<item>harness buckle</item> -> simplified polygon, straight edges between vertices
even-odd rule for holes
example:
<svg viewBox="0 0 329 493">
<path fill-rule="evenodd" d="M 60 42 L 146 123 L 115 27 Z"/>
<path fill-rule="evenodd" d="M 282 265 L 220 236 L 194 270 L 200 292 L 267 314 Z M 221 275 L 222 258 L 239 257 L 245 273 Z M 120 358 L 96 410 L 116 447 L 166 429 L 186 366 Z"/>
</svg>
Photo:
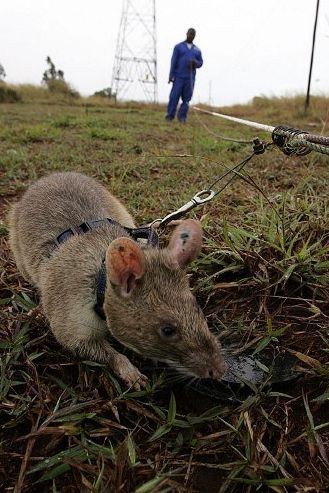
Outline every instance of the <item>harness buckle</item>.
<svg viewBox="0 0 329 493">
<path fill-rule="evenodd" d="M 210 189 L 205 189 L 198 192 L 193 196 L 191 200 L 175 211 L 169 214 L 161 219 L 157 219 L 152 222 L 150 226 L 154 226 L 154 224 L 159 223 L 157 227 L 161 228 L 165 227 L 170 221 L 177 220 L 179 219 L 192 209 L 209 201 L 213 199 L 215 195 L 214 191 Z"/>
<path fill-rule="evenodd" d="M 159 245 L 159 239 L 158 235 L 155 230 L 151 227 L 147 226 L 149 227 L 131 228 L 126 228 L 129 233 L 133 238 L 135 241 L 139 239 L 143 239 L 147 240 L 147 244 L 154 248 L 158 247 Z"/>
<path fill-rule="evenodd" d="M 89 222 L 85 221 L 87 222 L 85 222 L 78 226 L 77 230 L 77 234 L 85 233 L 91 230 L 92 228 L 92 227 Z"/>
</svg>

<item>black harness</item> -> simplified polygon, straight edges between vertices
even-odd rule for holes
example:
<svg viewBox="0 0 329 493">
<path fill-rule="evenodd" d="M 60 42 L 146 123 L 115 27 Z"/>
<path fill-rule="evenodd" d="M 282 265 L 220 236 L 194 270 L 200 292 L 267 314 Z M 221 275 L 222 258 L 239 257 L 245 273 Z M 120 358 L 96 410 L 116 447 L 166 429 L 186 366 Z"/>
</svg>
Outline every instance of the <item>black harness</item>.
<svg viewBox="0 0 329 493">
<path fill-rule="evenodd" d="M 66 230 L 59 235 L 57 237 L 54 241 L 55 246 L 59 247 L 72 236 L 83 234 L 102 226 L 107 225 L 118 226 L 125 230 L 133 240 L 143 239 L 147 240 L 147 245 L 154 248 L 158 247 L 159 243 L 159 238 L 154 229 L 150 227 L 132 228 L 126 227 L 111 218 L 104 218 L 106 219 L 94 220 L 85 222 L 76 227 L 72 227 Z M 96 303 L 94 307 L 95 312 L 103 319 L 106 319 L 103 307 L 106 287 L 106 272 L 105 261 L 103 260 L 102 265 L 97 275 L 96 290 Z"/>
</svg>

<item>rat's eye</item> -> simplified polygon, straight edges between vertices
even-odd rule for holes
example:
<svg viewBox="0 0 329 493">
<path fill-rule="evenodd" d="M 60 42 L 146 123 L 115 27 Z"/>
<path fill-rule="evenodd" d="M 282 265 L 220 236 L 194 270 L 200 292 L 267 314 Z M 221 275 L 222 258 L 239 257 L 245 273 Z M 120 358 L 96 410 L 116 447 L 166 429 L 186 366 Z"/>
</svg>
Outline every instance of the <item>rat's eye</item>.
<svg viewBox="0 0 329 493">
<path fill-rule="evenodd" d="M 173 342 L 178 340 L 179 338 L 178 331 L 176 327 L 168 325 L 169 326 L 164 326 L 160 328 L 160 336 L 162 340 L 167 341 Z"/>
</svg>

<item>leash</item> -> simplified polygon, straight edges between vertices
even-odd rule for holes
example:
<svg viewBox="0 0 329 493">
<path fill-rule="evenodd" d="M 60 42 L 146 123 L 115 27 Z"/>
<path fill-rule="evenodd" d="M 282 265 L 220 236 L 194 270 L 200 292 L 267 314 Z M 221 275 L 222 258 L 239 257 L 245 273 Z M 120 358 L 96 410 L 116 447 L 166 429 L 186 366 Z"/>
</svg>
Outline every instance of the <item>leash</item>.
<svg viewBox="0 0 329 493">
<path fill-rule="evenodd" d="M 272 142 L 265 144 L 257 138 L 249 141 L 238 140 L 221 136 L 216 137 L 226 140 L 244 144 L 253 143 L 253 153 L 244 159 L 234 167 L 228 170 L 217 178 L 209 187 L 198 192 L 186 203 L 178 209 L 162 218 L 155 219 L 150 225 L 151 228 L 163 229 L 171 221 L 180 219 L 197 206 L 203 205 L 212 200 L 228 186 L 237 176 L 242 177 L 240 173 L 244 167 L 255 155 L 264 153 L 264 151 L 272 146 L 277 146 L 287 155 L 305 156 L 313 150 L 325 154 L 329 154 L 329 137 L 320 136 L 298 129 L 284 125 L 281 125 L 276 127 L 234 117 L 207 110 L 194 106 L 193 109 L 200 112 L 216 116 L 268 132 L 272 133 Z M 230 173 L 234 175 L 229 179 L 225 185 L 215 192 L 212 188 Z"/>
<path fill-rule="evenodd" d="M 272 142 L 278 147 L 287 155 L 293 155 L 302 156 L 314 151 L 324 154 L 329 155 L 329 137 L 321 136 L 315 134 L 311 134 L 306 131 L 284 125 L 280 125 L 276 127 L 255 122 L 207 110 L 194 106 L 193 110 L 225 119 L 261 130 L 272 134 Z"/>
<path fill-rule="evenodd" d="M 227 187 L 240 173 L 244 167 L 252 158 L 255 154 L 261 154 L 272 145 L 279 147 L 280 150 L 287 155 L 305 156 L 313 150 L 325 154 L 329 155 L 329 137 L 325 137 L 309 133 L 309 132 L 284 125 L 274 126 L 259 123 L 203 109 L 193 105 L 192 109 L 199 112 L 212 115 L 249 126 L 272 134 L 272 143 L 263 144 L 258 138 L 251 140 L 240 140 L 215 134 L 199 119 L 200 123 L 211 133 L 220 139 L 245 144 L 253 144 L 253 153 L 238 164 L 216 179 L 209 187 L 198 192 L 186 203 L 178 209 L 162 218 L 155 219 L 150 225 L 151 228 L 155 228 L 162 229 L 171 221 L 179 219 L 196 207 L 204 204 L 210 201 Z M 230 173 L 235 173 L 225 185 L 216 192 L 212 190 L 213 186 L 225 177 Z M 193 97 L 195 78 L 191 69 L 190 78 L 190 85 Z"/>
<path fill-rule="evenodd" d="M 228 186 L 236 177 L 241 176 L 241 172 L 246 165 L 255 155 L 263 154 L 268 147 L 273 144 L 265 144 L 256 137 L 253 141 L 253 152 L 233 167 L 226 171 L 218 177 L 206 188 L 198 192 L 186 203 L 178 209 L 162 218 L 158 218 L 150 223 L 150 228 L 163 229 L 171 221 L 180 219 L 193 209 L 212 200 Z M 215 185 L 231 174 L 232 175 L 223 186 L 216 191 L 212 189 Z"/>
</svg>

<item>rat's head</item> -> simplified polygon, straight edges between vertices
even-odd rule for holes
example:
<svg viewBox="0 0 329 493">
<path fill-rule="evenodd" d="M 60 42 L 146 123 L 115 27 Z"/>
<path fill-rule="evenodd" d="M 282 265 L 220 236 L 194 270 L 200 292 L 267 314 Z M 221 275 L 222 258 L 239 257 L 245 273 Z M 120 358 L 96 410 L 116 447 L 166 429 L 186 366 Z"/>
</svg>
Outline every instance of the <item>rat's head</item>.
<svg viewBox="0 0 329 493">
<path fill-rule="evenodd" d="M 184 267 L 198 255 L 201 248 L 201 228 L 198 222 L 191 220 L 185 220 L 175 229 L 168 247 L 162 250 L 154 249 L 143 249 L 135 242 L 128 238 L 118 238 L 111 243 L 106 253 L 107 289 L 104 306 L 107 319 L 112 335 L 121 343 L 137 352 L 145 357 L 163 361 L 182 372 L 191 376 L 219 379 L 225 370 L 225 365 L 218 340 L 209 330 L 205 318 L 190 290 Z"/>
</svg>

